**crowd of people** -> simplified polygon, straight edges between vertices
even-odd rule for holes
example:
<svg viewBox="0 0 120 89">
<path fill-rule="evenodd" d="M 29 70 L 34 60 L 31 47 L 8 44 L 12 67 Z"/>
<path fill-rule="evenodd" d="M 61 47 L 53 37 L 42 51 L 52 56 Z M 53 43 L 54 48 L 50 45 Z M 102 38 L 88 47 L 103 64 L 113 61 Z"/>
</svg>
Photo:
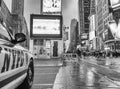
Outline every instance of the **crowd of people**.
<svg viewBox="0 0 120 89">
<path fill-rule="evenodd" d="M 77 50 L 76 54 L 77 52 L 78 56 L 82 57 L 83 56 L 90 56 L 101 57 L 105 57 L 103 58 L 108 57 L 120 57 L 120 52 L 118 51 L 108 51 L 102 50 L 104 51 L 97 51 L 99 50 L 95 51 L 83 50 Z"/>
</svg>

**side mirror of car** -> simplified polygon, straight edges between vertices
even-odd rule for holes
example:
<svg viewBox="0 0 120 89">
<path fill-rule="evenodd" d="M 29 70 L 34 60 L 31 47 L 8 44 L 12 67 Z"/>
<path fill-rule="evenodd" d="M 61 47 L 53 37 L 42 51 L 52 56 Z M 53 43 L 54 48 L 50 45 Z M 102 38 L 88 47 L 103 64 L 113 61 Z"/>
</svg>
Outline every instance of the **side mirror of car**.
<svg viewBox="0 0 120 89">
<path fill-rule="evenodd" d="M 21 33 L 16 33 L 15 36 L 15 43 L 18 43 L 23 42 L 27 39 L 26 38 L 25 34 Z"/>
</svg>

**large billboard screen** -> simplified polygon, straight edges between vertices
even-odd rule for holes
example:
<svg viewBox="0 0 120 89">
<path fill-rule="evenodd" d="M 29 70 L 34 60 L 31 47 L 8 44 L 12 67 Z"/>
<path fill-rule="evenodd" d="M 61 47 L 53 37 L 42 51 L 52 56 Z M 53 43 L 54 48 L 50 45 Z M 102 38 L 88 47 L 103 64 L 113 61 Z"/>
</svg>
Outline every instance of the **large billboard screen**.
<svg viewBox="0 0 120 89">
<path fill-rule="evenodd" d="M 41 4 L 42 8 L 42 13 L 61 13 L 61 0 L 42 0 L 42 6 Z"/>
<path fill-rule="evenodd" d="M 110 0 L 111 6 L 113 9 L 116 9 L 120 7 L 120 0 Z"/>
<path fill-rule="evenodd" d="M 35 37 L 48 38 L 62 38 L 62 16 L 56 15 L 31 15 L 31 27 L 30 34 L 31 32 L 31 37 Z"/>
<path fill-rule="evenodd" d="M 114 21 L 116 20 L 113 20 L 109 22 L 108 27 L 109 27 L 111 32 L 112 32 L 112 36 L 113 35 L 115 39 L 120 39 L 120 22 L 119 20 L 118 24 Z"/>
</svg>

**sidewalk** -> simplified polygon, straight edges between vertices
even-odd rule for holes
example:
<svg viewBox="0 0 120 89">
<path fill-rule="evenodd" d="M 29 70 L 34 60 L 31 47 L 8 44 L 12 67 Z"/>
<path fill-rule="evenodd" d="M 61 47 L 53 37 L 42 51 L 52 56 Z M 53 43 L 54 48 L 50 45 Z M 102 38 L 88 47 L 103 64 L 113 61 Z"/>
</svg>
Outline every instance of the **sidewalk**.
<svg viewBox="0 0 120 89">
<path fill-rule="evenodd" d="M 67 89 L 67 82 L 66 78 L 67 78 L 66 72 L 64 67 L 61 67 L 56 77 L 54 84 L 53 89 Z"/>
<path fill-rule="evenodd" d="M 72 81 L 70 75 L 71 77 L 70 73 L 70 69 L 71 70 L 69 66 L 65 66 L 67 67 L 61 67 L 58 74 L 57 74 L 54 84 L 53 89 L 74 89 L 73 86 Z"/>
</svg>

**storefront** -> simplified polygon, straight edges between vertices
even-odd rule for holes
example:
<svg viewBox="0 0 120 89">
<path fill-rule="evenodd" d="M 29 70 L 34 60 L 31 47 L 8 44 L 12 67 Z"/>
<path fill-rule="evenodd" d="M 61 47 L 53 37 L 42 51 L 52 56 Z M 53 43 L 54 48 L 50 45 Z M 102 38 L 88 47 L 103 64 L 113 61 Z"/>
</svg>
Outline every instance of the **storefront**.
<svg viewBox="0 0 120 89">
<path fill-rule="evenodd" d="M 48 40 L 38 39 L 34 39 L 33 42 L 33 51 L 35 58 L 51 58 L 60 57 L 63 51 L 62 40 Z"/>
<path fill-rule="evenodd" d="M 60 57 L 63 52 L 63 47 L 62 32 L 62 16 L 60 15 L 43 15 L 35 14 L 31 14 L 30 25 L 31 23 L 30 27 L 31 25 L 30 30 L 30 34 L 31 38 L 33 41 L 33 43 L 31 43 L 31 46 L 34 46 L 30 48 L 33 48 L 33 50 L 32 50 L 35 56 L 35 58 L 41 59 L 42 58 L 47 58 Z"/>
<path fill-rule="evenodd" d="M 110 41 L 106 41 L 105 44 L 106 46 L 110 48 L 111 51 L 120 51 L 120 40 L 108 40 Z"/>
</svg>

